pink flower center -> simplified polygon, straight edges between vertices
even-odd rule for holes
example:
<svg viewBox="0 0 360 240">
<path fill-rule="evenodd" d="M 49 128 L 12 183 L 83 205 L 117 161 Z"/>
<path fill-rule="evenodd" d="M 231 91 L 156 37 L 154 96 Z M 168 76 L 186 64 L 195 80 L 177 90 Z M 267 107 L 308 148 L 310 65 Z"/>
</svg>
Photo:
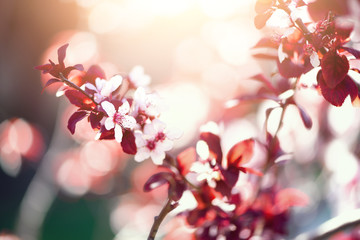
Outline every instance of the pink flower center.
<svg viewBox="0 0 360 240">
<path fill-rule="evenodd" d="M 114 124 L 115 123 L 121 125 L 123 121 L 124 117 L 124 116 L 119 113 L 115 113 L 113 117 Z"/>
<path fill-rule="evenodd" d="M 158 132 L 155 138 L 155 141 L 161 141 L 165 140 L 165 136 L 166 137 L 164 133 L 163 132 L 159 132 L 159 134 Z"/>
<path fill-rule="evenodd" d="M 147 143 L 146 147 L 150 150 L 151 150 L 155 149 L 156 145 L 156 140 L 149 140 L 151 141 L 147 141 Z"/>
</svg>

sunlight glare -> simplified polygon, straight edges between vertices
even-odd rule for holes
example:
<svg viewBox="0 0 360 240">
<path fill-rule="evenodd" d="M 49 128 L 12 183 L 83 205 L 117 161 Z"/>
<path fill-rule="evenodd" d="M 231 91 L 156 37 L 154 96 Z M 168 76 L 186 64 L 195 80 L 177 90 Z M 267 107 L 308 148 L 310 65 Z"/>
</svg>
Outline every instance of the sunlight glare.
<svg viewBox="0 0 360 240">
<path fill-rule="evenodd" d="M 242 19 L 241 21 L 218 21 L 210 22 L 204 25 L 202 31 L 202 36 L 206 42 L 214 46 L 222 58 L 228 63 L 234 65 L 239 65 L 244 64 L 249 61 L 251 48 L 259 37 L 259 32 L 254 29 L 247 21 Z"/>
<path fill-rule="evenodd" d="M 85 144 L 80 153 L 80 159 L 87 165 L 84 167 L 90 171 L 92 175 L 101 176 L 105 175 L 113 169 L 115 165 L 115 160 L 112 155 L 111 150 L 111 149 L 101 142 L 96 141 L 92 141 Z"/>
<path fill-rule="evenodd" d="M 215 19 L 231 17 L 240 11 L 240 9 L 250 5 L 252 1 L 248 0 L 240 0 L 242 1 L 234 0 L 199 0 L 199 3 L 202 11 L 208 16 Z"/>
<path fill-rule="evenodd" d="M 357 176 L 359 166 L 356 157 L 351 153 L 347 147 L 347 145 L 343 140 L 335 139 L 328 145 L 325 151 L 325 165 L 329 170 L 333 172 L 334 176 L 336 182 L 340 184 L 346 184 L 353 180 Z"/>
<path fill-rule="evenodd" d="M 76 32 L 69 40 L 69 45 L 70 45 L 68 53 L 66 58 L 69 63 L 69 65 L 74 65 L 80 62 L 84 63 L 85 62 L 93 61 L 96 56 L 98 51 L 97 42 L 95 37 L 92 33 L 86 32 Z"/>
<path fill-rule="evenodd" d="M 174 55 L 174 60 L 176 68 L 179 70 L 186 73 L 199 73 L 208 67 L 211 62 L 212 62 L 214 58 L 214 54 L 210 48 L 205 45 L 203 41 L 200 38 L 193 37 L 182 40 L 176 48 Z"/>
<path fill-rule="evenodd" d="M 149 7 L 148 9 L 155 15 L 158 16 L 163 16 L 172 17 L 180 14 L 184 12 L 190 8 L 194 1 L 190 0 L 181 0 L 183 1 L 175 0 L 143 0 L 144 3 L 148 3 Z"/>
<path fill-rule="evenodd" d="M 175 128 L 179 129 L 183 131 L 183 135 L 180 139 L 176 141 L 176 147 L 184 146 L 186 144 L 197 134 L 199 125 L 204 121 L 207 116 L 209 108 L 209 101 L 207 97 L 203 92 L 199 86 L 193 83 L 181 82 L 183 83 L 176 83 L 159 88 L 159 94 L 165 103 L 166 102 L 171 107 L 168 111 L 164 112 L 160 117 L 161 120 L 169 124 L 169 127 L 173 126 Z"/>
<path fill-rule="evenodd" d="M 215 98 L 220 99 L 226 99 L 230 96 L 234 96 L 235 92 L 238 89 L 235 86 L 238 79 L 238 74 L 234 68 L 224 63 L 219 62 L 210 65 L 207 69 L 203 72 L 202 77 L 204 88 L 208 91 L 209 95 Z"/>
<path fill-rule="evenodd" d="M 346 133 L 347 132 L 357 132 L 359 124 L 359 115 L 357 110 L 358 109 L 353 107 L 349 98 L 347 98 L 342 106 L 343 107 L 335 107 L 331 105 L 329 106 L 328 119 L 331 130 L 337 135 L 342 135 Z"/>
<path fill-rule="evenodd" d="M 74 157 L 69 156 L 61 165 L 58 170 L 57 175 L 57 181 L 64 190 L 70 194 L 79 196 L 85 194 L 90 189 L 91 181 L 90 177 L 86 174 L 81 164 L 78 160 L 73 158 Z"/>
</svg>

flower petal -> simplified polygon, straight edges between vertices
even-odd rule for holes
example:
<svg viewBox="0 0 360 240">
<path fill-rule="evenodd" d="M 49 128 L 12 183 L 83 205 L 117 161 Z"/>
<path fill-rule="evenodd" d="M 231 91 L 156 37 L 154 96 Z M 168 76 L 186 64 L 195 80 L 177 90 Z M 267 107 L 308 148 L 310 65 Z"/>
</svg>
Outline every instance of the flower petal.
<svg viewBox="0 0 360 240">
<path fill-rule="evenodd" d="M 97 90 L 97 89 L 93 84 L 89 83 L 85 83 L 85 88 L 87 88 L 88 89 L 96 92 Z"/>
<path fill-rule="evenodd" d="M 146 141 L 143 137 L 143 134 L 139 131 L 135 131 L 135 141 L 137 148 L 141 148 L 145 146 L 146 146 Z"/>
<path fill-rule="evenodd" d="M 110 83 L 111 87 L 111 92 L 115 91 L 122 83 L 123 79 L 121 75 L 116 75 L 114 76 L 109 80 L 111 84 Z"/>
<path fill-rule="evenodd" d="M 102 79 L 98 77 L 95 81 L 96 87 L 100 93 L 101 89 L 102 90 L 106 83 L 106 80 Z"/>
<path fill-rule="evenodd" d="M 144 127 L 144 131 L 143 129 L 144 134 L 152 136 L 154 136 L 158 133 L 157 132 L 154 127 L 152 123 L 147 123 Z"/>
<path fill-rule="evenodd" d="M 109 130 L 113 129 L 115 126 L 115 124 L 112 117 L 108 117 L 108 119 L 107 117 L 104 124 L 106 129 Z"/>
<path fill-rule="evenodd" d="M 137 152 L 134 157 L 135 161 L 140 162 L 141 162 L 150 157 L 150 150 L 148 148 L 144 147 L 140 148 L 138 148 Z"/>
<path fill-rule="evenodd" d="M 101 103 L 102 108 L 103 108 L 109 117 L 113 117 L 116 112 L 115 108 L 113 104 L 107 101 L 105 101 Z"/>
<path fill-rule="evenodd" d="M 155 130 L 158 132 L 160 132 L 164 131 L 165 127 L 166 129 L 166 124 L 160 120 L 158 119 L 154 119 L 152 122 Z"/>
<path fill-rule="evenodd" d="M 121 126 L 117 124 L 115 126 L 114 132 L 115 130 L 115 137 L 116 141 L 120 143 L 122 141 L 123 135 L 123 131 Z"/>
<path fill-rule="evenodd" d="M 123 116 L 122 125 L 124 128 L 128 128 L 131 129 L 135 127 L 136 125 L 136 121 L 134 117 L 128 115 L 124 115 L 126 116 Z"/>
<path fill-rule="evenodd" d="M 129 105 L 128 101 L 125 101 L 118 109 L 118 113 L 121 113 L 119 114 L 124 115 L 128 113 L 130 109 L 130 105 Z"/>
<path fill-rule="evenodd" d="M 163 141 L 157 142 L 156 147 L 156 149 L 158 149 L 162 151 L 168 151 L 172 149 L 173 147 L 173 142 L 171 140 L 165 139 Z"/>
<path fill-rule="evenodd" d="M 154 161 L 154 164 L 158 165 L 162 165 L 163 161 L 165 158 L 165 152 L 156 150 L 152 151 L 151 150 L 150 155 L 151 156 L 153 163 Z"/>
<path fill-rule="evenodd" d="M 179 139 L 182 136 L 183 132 L 179 129 L 170 129 L 170 130 L 166 132 L 166 137 L 171 140 Z"/>
</svg>

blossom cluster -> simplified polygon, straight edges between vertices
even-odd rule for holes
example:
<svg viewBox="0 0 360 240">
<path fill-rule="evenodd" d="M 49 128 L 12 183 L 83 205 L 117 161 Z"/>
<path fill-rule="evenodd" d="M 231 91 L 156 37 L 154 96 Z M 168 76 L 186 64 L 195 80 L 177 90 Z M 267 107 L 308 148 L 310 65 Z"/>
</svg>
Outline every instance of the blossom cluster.
<svg viewBox="0 0 360 240">
<path fill-rule="evenodd" d="M 262 185 L 264 176 L 277 166 L 277 160 L 284 155 L 278 135 L 283 125 L 284 113 L 288 106 L 295 106 L 305 127 L 311 130 L 313 123 L 310 116 L 294 97 L 298 89 L 306 87 L 300 81 L 301 77 L 312 70 L 317 71 L 314 88 L 332 105 L 340 107 L 348 96 L 354 105 L 360 100 L 359 85 L 351 75 L 360 72 L 359 66 L 353 63 L 360 58 L 360 51 L 348 46 L 354 26 L 335 14 L 327 11 L 326 17 L 305 23 L 297 13 L 306 6 L 311 14 L 313 5 L 300 0 L 257 0 L 256 7 L 255 27 L 264 28 L 276 11 L 283 11 L 288 17 L 289 25 L 276 36 L 263 38 L 254 46 L 254 50 L 260 50 L 252 56 L 259 59 L 272 60 L 276 66 L 276 72 L 268 75 L 260 73 L 251 78 L 263 83 L 256 94 L 241 95 L 231 101 L 231 107 L 250 100 L 271 100 L 277 103 L 277 107 L 266 109 L 264 138 L 256 136 L 235 143 L 227 152 L 223 151 L 222 134 L 209 131 L 201 131 L 195 145 L 187 148 L 174 157 L 165 153 L 172 149 L 174 140 L 180 137 L 181 133 L 168 128 L 160 118 L 163 108 L 160 96 L 149 90 L 150 77 L 144 73 L 144 68 L 137 66 L 127 76 L 116 75 L 107 80 L 104 71 L 97 65 L 91 66 L 86 72 L 81 65 L 65 66 L 64 61 L 68 45 L 61 46 L 58 51 L 58 64 L 52 62 L 35 68 L 53 76 L 44 87 L 57 83 L 64 83 L 58 95 L 64 94 L 72 104 L 78 108 L 68 120 L 68 129 L 74 134 L 78 122 L 86 118 L 96 133 L 96 140 L 112 139 L 121 144 L 123 151 L 134 156 L 135 161 L 141 162 L 150 157 L 156 165 L 161 166 L 161 170 L 150 177 L 144 186 L 144 191 L 148 192 L 165 185 L 168 191 L 168 203 L 160 214 L 166 214 L 181 204 L 189 193 L 196 201 L 195 207 L 181 211 L 178 215 L 185 218 L 187 226 L 193 230 L 190 239 L 253 239 L 257 237 L 264 239 L 279 239 L 287 233 L 286 227 L 291 207 L 306 205 L 309 201 L 308 197 L 298 190 L 282 186 L 275 181 L 265 186 Z M 281 108 L 282 112 L 278 126 L 274 133 L 270 133 L 267 128 L 267 121 L 274 108 Z M 165 216 L 155 217 L 154 230 L 149 234 L 149 239 L 154 239 L 158 225 Z M 256 166 L 255 151 L 262 152 L 262 163 Z M 261 50 L 272 49 L 275 55 Z M 75 77 L 79 80 L 76 84 L 71 80 Z M 245 184 L 248 189 L 243 192 Z"/>
<path fill-rule="evenodd" d="M 140 66 L 135 66 L 127 76 L 116 75 L 107 80 L 104 72 L 99 66 L 95 65 L 91 66 L 86 72 L 81 64 L 73 66 L 66 67 L 64 63 L 68 43 L 58 49 L 58 65 L 52 61 L 48 64 L 37 66 L 36 69 L 41 70 L 44 74 L 49 73 L 52 77 L 44 86 L 47 87 L 56 83 L 63 83 L 63 87 L 60 88 L 57 95 L 63 94 L 67 97 L 71 104 L 79 108 L 69 118 L 67 127 L 72 134 L 75 134 L 76 124 L 83 119 L 86 118 L 96 133 L 96 140 L 109 139 L 114 139 L 121 145 L 124 152 L 130 154 L 135 155 L 135 160 L 139 162 L 151 157 L 155 164 L 161 164 L 165 157 L 165 152 L 171 150 L 173 146 L 173 141 L 181 136 L 181 132 L 167 128 L 166 124 L 159 119 L 163 106 L 160 96 L 154 92 L 149 92 L 148 87 L 151 80 L 150 76 L 144 73 L 144 69 Z M 75 78 L 77 79 L 77 85 L 70 80 Z M 70 75 L 73 70 L 77 70 L 75 74 Z"/>
<path fill-rule="evenodd" d="M 254 54 L 255 57 L 265 59 L 272 59 L 276 61 L 279 73 L 286 79 L 294 78 L 298 79 L 304 74 L 315 68 L 318 70 L 317 79 L 317 87 L 324 98 L 330 103 L 335 106 L 341 106 L 347 96 L 350 96 L 352 102 L 357 104 L 359 97 L 359 84 L 351 77 L 351 73 L 358 73 L 360 70 L 356 63 L 360 56 L 360 51 L 345 45 L 351 40 L 350 35 L 354 28 L 354 23 L 347 19 L 334 15 L 334 13 L 325 9 L 323 18 L 315 22 L 303 22 L 297 13 L 302 8 L 307 7 L 310 14 L 313 13 L 312 8 L 317 7 L 312 4 L 306 5 L 304 1 L 266 1 L 258 0 L 256 6 L 256 10 L 258 14 L 255 19 L 255 26 L 260 29 L 264 27 L 275 11 L 285 11 L 289 16 L 289 26 L 275 38 L 270 37 L 266 37 L 260 40 L 254 48 L 268 48 L 277 50 L 278 55 L 274 55 L 262 52 Z"/>
</svg>

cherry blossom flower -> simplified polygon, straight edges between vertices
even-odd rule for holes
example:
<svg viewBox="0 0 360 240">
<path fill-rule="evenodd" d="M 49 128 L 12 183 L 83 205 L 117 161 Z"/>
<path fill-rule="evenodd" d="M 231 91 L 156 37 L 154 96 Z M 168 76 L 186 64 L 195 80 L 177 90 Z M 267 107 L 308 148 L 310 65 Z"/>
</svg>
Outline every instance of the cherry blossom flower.
<svg viewBox="0 0 360 240">
<path fill-rule="evenodd" d="M 200 161 L 198 161 L 193 163 L 190 169 L 190 171 L 198 173 L 197 174 L 196 180 L 200 182 L 204 180 L 206 180 L 207 183 L 210 187 L 215 188 L 216 186 L 216 182 L 221 180 L 221 175 L 220 170 L 221 169 L 212 167 L 209 161 L 204 161 L 206 162 Z"/>
<path fill-rule="evenodd" d="M 143 87 L 139 87 L 134 93 L 133 110 L 131 114 L 137 121 L 137 123 L 141 126 L 143 126 L 149 118 L 151 120 L 160 116 L 160 113 L 165 109 L 165 105 L 162 103 L 160 98 L 158 94 L 154 93 L 146 93 L 144 88 Z"/>
<path fill-rule="evenodd" d="M 122 141 L 123 135 L 123 129 L 130 129 L 134 128 L 136 123 L 135 119 L 131 116 L 128 115 L 130 108 L 129 103 L 126 101 L 119 107 L 117 111 L 116 110 L 113 104 L 107 101 L 105 101 L 101 103 L 102 108 L 104 109 L 108 116 L 105 120 L 104 124 L 106 129 L 109 130 L 114 129 L 115 137 L 116 141 L 120 143 Z"/>
<path fill-rule="evenodd" d="M 99 103 L 105 99 L 106 97 L 110 97 L 110 96 L 122 83 L 122 77 L 119 75 L 115 75 L 108 81 L 104 79 L 96 78 L 95 82 L 95 86 L 90 83 L 86 83 L 84 87 L 93 92 L 94 97 L 94 100 L 98 103 Z"/>
<path fill-rule="evenodd" d="M 131 84 L 133 88 L 144 87 L 150 84 L 151 80 L 150 76 L 144 73 L 144 68 L 141 66 L 135 66 L 130 72 L 128 76 L 129 78 L 130 84 Z"/>
<path fill-rule="evenodd" d="M 181 132 L 172 130 L 170 131 L 166 129 L 166 125 L 158 119 L 155 119 L 150 123 L 145 124 L 143 132 L 139 131 L 135 131 L 135 140 L 137 147 L 137 152 L 135 156 L 135 160 L 139 162 L 151 157 L 154 163 L 158 165 L 162 164 L 165 157 L 165 152 L 171 150 L 173 146 L 173 141 L 181 136 Z"/>
</svg>

